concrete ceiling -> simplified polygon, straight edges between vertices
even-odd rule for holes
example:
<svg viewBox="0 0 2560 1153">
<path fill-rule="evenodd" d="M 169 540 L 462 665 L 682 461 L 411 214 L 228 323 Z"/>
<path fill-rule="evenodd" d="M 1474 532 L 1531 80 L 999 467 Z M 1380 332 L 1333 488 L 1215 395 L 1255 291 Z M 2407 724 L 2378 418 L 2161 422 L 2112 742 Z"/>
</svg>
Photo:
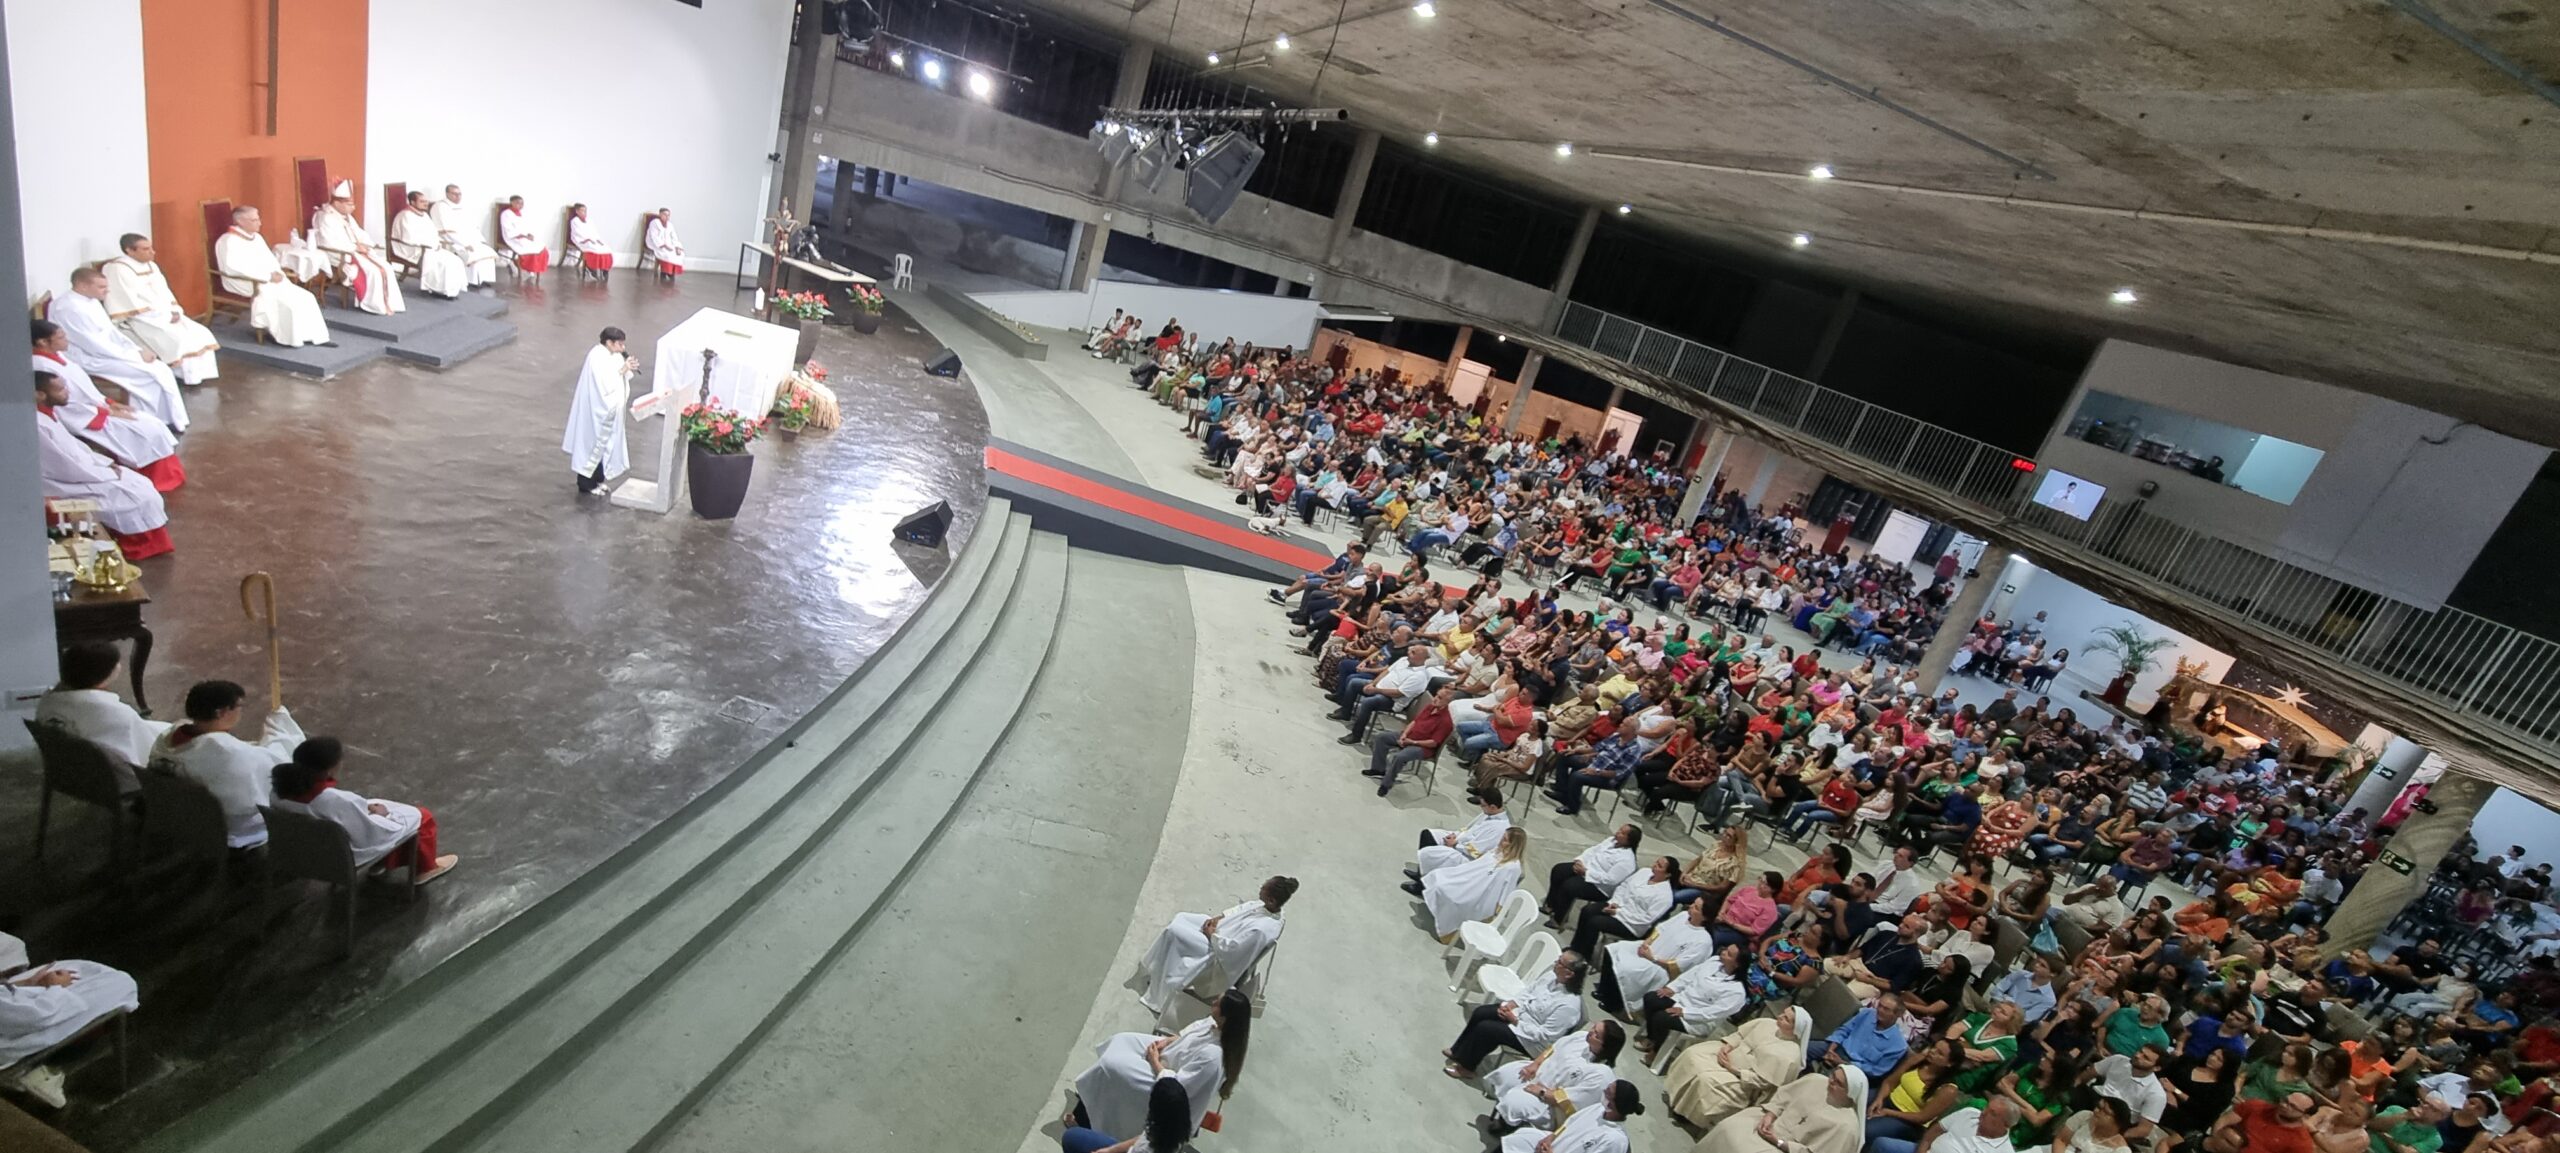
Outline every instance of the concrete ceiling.
<svg viewBox="0 0 2560 1153">
<path fill-rule="evenodd" d="M 2560 0 L 2158 0 L 2136 5 L 2007 0 L 1437 0 L 1437 18 L 1420 18 L 1404 0 L 1035 0 L 1036 6 L 1203 61 L 1216 48 L 1236 81 L 1352 111 L 1355 121 L 1413 145 L 1437 129 L 1445 158 L 1577 203 L 1633 203 L 1636 222 L 1787 262 L 1874 293 L 2167 346 L 2368 391 L 2560 446 L 2560 105 Z M 2519 80 L 2456 41 L 2465 37 L 2522 67 Z M 1316 80 L 1338 12 L 1345 12 L 1332 65 Z M 2256 231 L 2238 224 L 2320 229 L 2321 236 Z M 2135 288 L 2138 304 L 2110 303 L 2117 287 Z M 1801 175 L 1827 163 L 1838 180 Z M 2179 217 L 2131 220 L 2124 209 Z"/>
</svg>

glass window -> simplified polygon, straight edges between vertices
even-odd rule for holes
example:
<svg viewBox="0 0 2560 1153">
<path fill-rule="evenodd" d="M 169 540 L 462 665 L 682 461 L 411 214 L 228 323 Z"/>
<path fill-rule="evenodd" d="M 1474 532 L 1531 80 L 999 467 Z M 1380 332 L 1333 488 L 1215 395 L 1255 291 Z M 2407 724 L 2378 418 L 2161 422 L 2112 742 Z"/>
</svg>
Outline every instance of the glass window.
<svg viewBox="0 0 2560 1153">
<path fill-rule="evenodd" d="M 2098 391 L 2087 392 L 2065 435 L 2282 504 L 2291 504 L 2323 456 L 2322 450 L 2154 404 Z"/>
</svg>

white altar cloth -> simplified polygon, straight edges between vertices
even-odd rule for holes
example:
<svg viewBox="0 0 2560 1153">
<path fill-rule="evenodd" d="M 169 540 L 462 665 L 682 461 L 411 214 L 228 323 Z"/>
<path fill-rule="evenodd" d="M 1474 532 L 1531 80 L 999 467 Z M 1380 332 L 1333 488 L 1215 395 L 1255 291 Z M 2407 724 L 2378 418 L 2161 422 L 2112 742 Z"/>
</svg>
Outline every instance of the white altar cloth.
<svg viewBox="0 0 2560 1153">
<path fill-rule="evenodd" d="M 707 348 L 716 354 L 708 383 L 711 404 L 736 411 L 752 420 L 768 414 L 777 390 L 797 366 L 793 363 L 798 331 L 706 306 L 657 340 L 652 386 L 673 391 L 677 409 L 692 403 L 703 378 L 703 353 Z"/>
</svg>

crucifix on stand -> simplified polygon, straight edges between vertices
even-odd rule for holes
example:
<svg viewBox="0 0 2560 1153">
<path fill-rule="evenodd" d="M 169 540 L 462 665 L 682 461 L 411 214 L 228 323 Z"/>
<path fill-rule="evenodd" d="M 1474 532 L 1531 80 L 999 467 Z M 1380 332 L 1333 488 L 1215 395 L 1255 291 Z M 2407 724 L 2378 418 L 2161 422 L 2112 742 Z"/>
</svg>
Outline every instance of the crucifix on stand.
<svg viewBox="0 0 2560 1153">
<path fill-rule="evenodd" d="M 787 197 L 782 200 L 777 214 L 767 217 L 765 223 L 771 232 L 771 249 L 766 266 L 765 283 L 762 290 L 762 319 L 774 322 L 776 309 L 774 301 L 782 290 L 781 281 L 782 261 L 789 254 L 791 238 L 797 230 L 797 224 Z"/>
</svg>

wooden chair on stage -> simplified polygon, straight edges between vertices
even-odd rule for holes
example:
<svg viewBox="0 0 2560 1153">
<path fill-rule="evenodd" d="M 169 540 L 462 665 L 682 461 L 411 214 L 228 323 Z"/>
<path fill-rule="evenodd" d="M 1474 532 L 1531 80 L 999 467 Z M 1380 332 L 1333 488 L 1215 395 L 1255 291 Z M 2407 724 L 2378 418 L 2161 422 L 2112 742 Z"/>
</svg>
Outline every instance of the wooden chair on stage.
<svg viewBox="0 0 2560 1153">
<path fill-rule="evenodd" d="M 310 237 L 317 210 L 328 201 L 327 165 L 325 159 L 304 157 L 293 160 L 299 215 L 291 230 Z M 331 287 L 336 286 L 346 307 L 353 308 L 356 304 L 352 287 L 340 282 L 333 272 L 307 278 L 295 278 L 289 270 L 288 277 L 326 304 Z"/>
<path fill-rule="evenodd" d="M 395 276 L 404 275 L 420 276 L 423 288 L 422 271 L 418 263 L 404 258 L 400 253 L 399 246 L 391 241 L 392 229 L 400 214 L 406 210 L 408 195 L 406 182 L 392 182 L 382 185 L 384 221 L 384 241 L 383 254 L 387 263 L 393 268 Z"/>
<path fill-rule="evenodd" d="M 561 262 L 563 266 L 574 270 L 579 277 L 591 275 L 585 264 L 583 250 L 579 248 L 572 238 L 571 223 L 574 219 L 575 205 L 563 209 L 562 226 L 563 244 Z M 598 280 L 609 280 L 610 269 L 592 273 Z"/>
<path fill-rule="evenodd" d="M 228 199 L 209 199 L 199 202 L 203 231 L 203 248 L 209 284 L 209 306 L 203 321 L 209 324 L 224 315 L 237 316 L 245 322 L 250 314 L 251 298 L 234 293 L 226 288 L 215 255 L 217 242 L 231 228 L 233 205 Z M 253 329 L 256 339 L 263 344 L 266 338 L 265 331 Z"/>
<path fill-rule="evenodd" d="M 644 212 L 641 218 L 637 248 L 639 255 L 635 265 L 635 270 L 646 270 L 658 264 L 651 252 L 647 240 L 648 227 L 657 215 L 653 212 Z"/>
<path fill-rule="evenodd" d="M 513 249 L 509 246 L 502 222 L 507 206 L 507 201 L 494 201 L 492 205 L 491 244 L 499 259 L 501 267 L 507 271 L 514 282 L 521 283 L 526 275 Z"/>
</svg>

